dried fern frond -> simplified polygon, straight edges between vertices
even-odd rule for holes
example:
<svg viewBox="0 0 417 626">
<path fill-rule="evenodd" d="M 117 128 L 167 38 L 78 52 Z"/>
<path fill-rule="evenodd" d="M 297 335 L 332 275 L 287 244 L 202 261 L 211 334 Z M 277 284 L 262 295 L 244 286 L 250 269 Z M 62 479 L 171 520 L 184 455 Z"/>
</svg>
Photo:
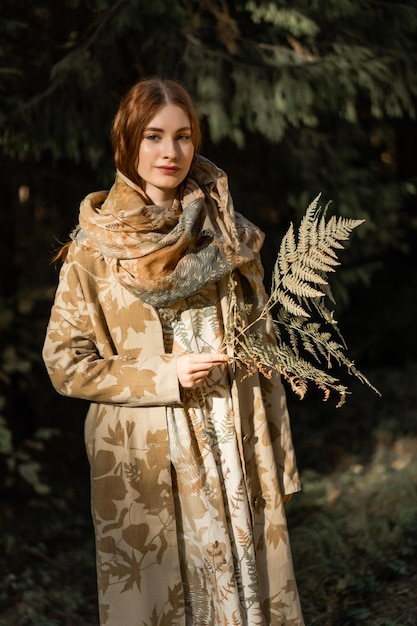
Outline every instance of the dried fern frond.
<svg viewBox="0 0 417 626">
<path fill-rule="evenodd" d="M 293 391 L 301 398 L 305 396 L 310 382 L 323 391 L 325 401 L 333 390 L 340 395 L 338 407 L 344 403 L 348 390 L 335 376 L 331 376 L 328 371 L 335 365 L 345 368 L 349 374 L 353 375 L 379 393 L 345 354 L 346 346 L 333 313 L 327 306 L 326 299 L 335 302 L 326 276 L 340 265 L 336 250 L 345 249 L 341 242 L 348 240 L 352 230 L 365 221 L 332 216 L 326 221 L 327 205 L 324 209 L 318 205 L 320 195 L 309 205 L 296 233 L 292 223 L 282 240 L 273 271 L 270 296 L 265 306 L 254 322 L 246 324 L 248 309 L 239 309 L 233 276 L 229 281 L 229 316 L 225 336 L 225 343 L 233 349 L 237 366 L 246 368 L 244 376 L 249 376 L 258 370 L 269 378 L 275 369 L 288 381 Z M 257 327 L 262 320 L 271 320 L 276 336 L 276 344 L 271 342 Z M 308 360 L 309 355 L 313 361 Z"/>
</svg>

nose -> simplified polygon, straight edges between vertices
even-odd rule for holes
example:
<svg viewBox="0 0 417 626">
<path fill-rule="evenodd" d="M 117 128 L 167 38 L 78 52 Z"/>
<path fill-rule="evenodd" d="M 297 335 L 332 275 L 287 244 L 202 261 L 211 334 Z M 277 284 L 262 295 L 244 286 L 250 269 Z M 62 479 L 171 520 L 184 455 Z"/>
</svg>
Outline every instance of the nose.
<svg viewBox="0 0 417 626">
<path fill-rule="evenodd" d="M 162 143 L 162 155 L 164 158 L 175 159 L 178 157 L 178 150 L 176 142 L 174 138 L 169 137 L 165 137 Z"/>
</svg>

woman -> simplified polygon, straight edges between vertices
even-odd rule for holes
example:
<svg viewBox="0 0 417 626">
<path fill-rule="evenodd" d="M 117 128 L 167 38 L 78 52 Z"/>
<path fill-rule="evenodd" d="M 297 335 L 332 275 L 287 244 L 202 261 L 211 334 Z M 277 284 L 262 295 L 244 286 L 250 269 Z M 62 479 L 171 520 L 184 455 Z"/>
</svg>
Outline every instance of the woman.
<svg viewBox="0 0 417 626">
<path fill-rule="evenodd" d="M 81 202 L 79 224 L 61 255 L 65 257 L 42 353 L 53 384 L 60 394 L 91 400 L 85 427 L 87 452 L 91 466 L 92 508 L 96 541 L 100 622 L 101 626 L 174 625 L 303 625 L 303 620 L 293 571 L 283 502 L 300 489 L 284 392 L 279 376 L 268 379 L 258 372 L 247 377 L 234 365 L 232 346 L 223 340 L 229 324 L 230 283 L 249 320 L 255 319 L 265 299 L 259 253 L 264 235 L 234 209 L 224 172 L 198 154 L 200 135 L 198 119 L 189 94 L 176 82 L 154 78 L 134 84 L 122 100 L 113 124 L 112 137 L 117 174 L 111 191 L 91 193 Z"/>
</svg>

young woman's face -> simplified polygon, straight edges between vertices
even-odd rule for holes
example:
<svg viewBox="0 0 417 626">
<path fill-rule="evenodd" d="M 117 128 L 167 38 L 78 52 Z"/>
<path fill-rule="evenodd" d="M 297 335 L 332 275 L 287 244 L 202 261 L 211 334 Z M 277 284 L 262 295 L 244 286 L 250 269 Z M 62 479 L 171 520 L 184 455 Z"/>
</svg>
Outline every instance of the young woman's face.
<svg viewBox="0 0 417 626">
<path fill-rule="evenodd" d="M 167 104 L 157 112 L 145 129 L 143 138 L 140 144 L 138 159 L 138 173 L 142 180 L 144 190 L 154 203 L 161 206 L 169 206 L 174 198 L 179 184 L 184 180 L 188 173 L 194 156 L 194 148 L 191 137 L 191 127 L 190 120 L 187 114 L 181 107 L 171 104 Z"/>
</svg>

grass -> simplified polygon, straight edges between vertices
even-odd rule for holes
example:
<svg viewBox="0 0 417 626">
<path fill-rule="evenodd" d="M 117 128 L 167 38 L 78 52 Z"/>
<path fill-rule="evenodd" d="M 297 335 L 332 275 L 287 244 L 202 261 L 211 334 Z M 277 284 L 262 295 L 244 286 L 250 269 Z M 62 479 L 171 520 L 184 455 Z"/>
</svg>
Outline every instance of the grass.
<svg viewBox="0 0 417 626">
<path fill-rule="evenodd" d="M 309 471 L 303 474 L 303 493 L 294 498 L 289 509 L 293 554 L 306 622 L 310 625 L 335 626 L 365 624 L 371 626 L 411 626 L 417 622 L 417 593 L 413 588 L 417 579 L 417 438 L 404 437 L 386 449 L 376 449 L 374 457 L 367 466 L 358 464 L 329 476 L 322 476 Z"/>
</svg>

